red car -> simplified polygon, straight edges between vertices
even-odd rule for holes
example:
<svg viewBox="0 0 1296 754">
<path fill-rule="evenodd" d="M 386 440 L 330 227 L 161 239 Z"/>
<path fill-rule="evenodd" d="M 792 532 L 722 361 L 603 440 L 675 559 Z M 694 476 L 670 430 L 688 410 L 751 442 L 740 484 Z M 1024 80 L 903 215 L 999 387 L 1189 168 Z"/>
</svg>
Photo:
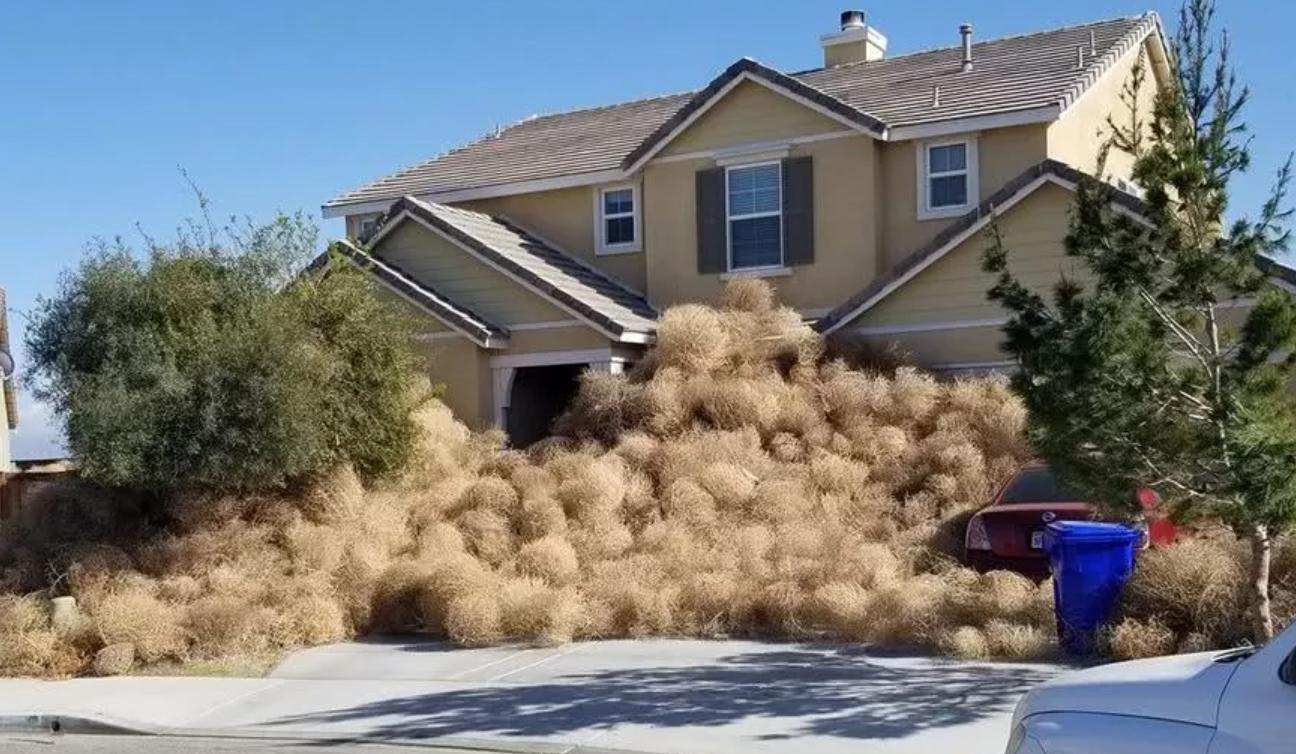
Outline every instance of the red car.
<svg viewBox="0 0 1296 754">
<path fill-rule="evenodd" d="M 1044 530 L 1048 523 L 1059 520 L 1092 520 L 1100 517 L 1096 507 L 1062 488 L 1052 471 L 1045 464 L 1035 463 L 1023 467 L 1000 490 L 990 505 L 974 514 L 968 522 L 965 537 L 965 563 L 976 570 L 1012 570 L 1034 578 L 1043 578 L 1050 574 L 1048 559 L 1042 547 Z M 1144 488 L 1136 491 L 1136 499 L 1144 511 L 1145 523 L 1139 525 L 1145 529 L 1144 547 L 1150 533 L 1153 545 L 1169 545 L 1176 537 L 1175 526 L 1161 515 L 1159 498 L 1154 491 Z"/>
</svg>

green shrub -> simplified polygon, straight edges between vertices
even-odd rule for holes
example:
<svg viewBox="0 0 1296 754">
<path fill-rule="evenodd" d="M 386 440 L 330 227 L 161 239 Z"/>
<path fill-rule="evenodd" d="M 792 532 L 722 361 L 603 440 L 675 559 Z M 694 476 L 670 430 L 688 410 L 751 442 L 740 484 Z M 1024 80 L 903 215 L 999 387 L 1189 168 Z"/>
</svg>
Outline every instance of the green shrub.
<svg viewBox="0 0 1296 754">
<path fill-rule="evenodd" d="M 280 216 L 268 225 L 197 240 L 192 229 L 174 243 L 138 254 L 121 243 L 100 246 L 63 277 L 58 294 L 37 304 L 27 335 L 35 395 L 50 402 L 64 425 L 68 445 L 87 477 L 104 484 L 163 492 L 185 488 L 245 491 L 285 486 L 349 461 L 365 477 L 384 475 L 402 467 L 412 452 L 416 432 L 409 414 L 417 403 L 417 359 L 412 349 L 406 312 L 372 292 L 369 281 L 344 262 L 331 262 L 304 275 L 296 274 L 315 251 L 317 230 L 300 216 Z"/>
</svg>

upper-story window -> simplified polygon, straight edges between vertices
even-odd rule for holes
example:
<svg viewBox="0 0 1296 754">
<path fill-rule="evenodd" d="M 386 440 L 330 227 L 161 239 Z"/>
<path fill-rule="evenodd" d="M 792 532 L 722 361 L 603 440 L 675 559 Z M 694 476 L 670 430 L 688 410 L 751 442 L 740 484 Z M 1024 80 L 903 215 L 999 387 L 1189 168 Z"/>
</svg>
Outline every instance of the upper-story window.
<svg viewBox="0 0 1296 754">
<path fill-rule="evenodd" d="M 760 164 L 730 167 L 726 169 L 727 218 L 729 247 L 729 269 L 733 270 L 783 266 L 782 231 L 782 175 L 780 161 Z"/>
<path fill-rule="evenodd" d="M 975 203 L 977 195 L 977 159 L 975 138 L 956 139 L 922 144 L 919 151 L 919 169 L 920 191 L 919 217 L 924 219 L 957 215 L 967 211 Z"/>
<path fill-rule="evenodd" d="M 362 242 L 367 242 L 374 234 L 378 228 L 378 216 L 360 218 L 356 225 L 356 239 Z"/>
<path fill-rule="evenodd" d="M 641 230 L 639 220 L 639 193 L 636 185 L 626 185 L 601 188 L 596 195 L 597 204 L 596 208 L 598 223 L 597 253 L 610 254 L 639 251 L 641 247 Z"/>
</svg>

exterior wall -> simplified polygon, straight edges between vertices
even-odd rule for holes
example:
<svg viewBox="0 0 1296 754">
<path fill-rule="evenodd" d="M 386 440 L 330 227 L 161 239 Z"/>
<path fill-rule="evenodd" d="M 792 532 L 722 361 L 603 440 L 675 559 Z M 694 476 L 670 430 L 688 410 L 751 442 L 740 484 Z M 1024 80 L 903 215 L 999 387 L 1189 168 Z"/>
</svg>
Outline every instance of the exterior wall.
<svg viewBox="0 0 1296 754">
<path fill-rule="evenodd" d="M 633 360 L 641 350 L 637 347 L 611 344 L 607 338 L 585 326 L 577 326 L 518 331 L 511 334 L 509 347 L 505 349 L 484 349 L 462 336 L 443 334 L 420 340 L 418 350 L 424 360 L 426 372 L 431 380 L 444 386 L 443 401 L 449 406 L 456 417 L 474 429 L 491 427 L 495 419 L 494 373 L 492 358 L 499 357 L 600 349 L 609 349 L 609 354 Z"/>
<path fill-rule="evenodd" d="M 982 254 L 989 242 L 988 229 L 982 229 L 879 303 L 861 318 L 860 324 L 883 325 L 974 320 L 1004 316 L 1002 309 L 987 299 L 986 292 L 993 283 L 993 276 L 981 270 Z M 1062 243 L 1074 194 L 1053 184 L 1046 184 L 1024 199 L 1000 219 L 1000 228 L 1009 253 L 1009 268 L 1028 287 L 1047 292 L 1062 274 L 1078 276 L 1078 262 L 1066 256 Z"/>
<path fill-rule="evenodd" d="M 491 355 L 504 355 L 603 348 L 611 347 L 611 342 L 608 338 L 584 325 L 511 332 L 508 349 L 493 351 Z"/>
<path fill-rule="evenodd" d="M 919 365 L 931 369 L 965 369 L 994 365 L 1010 358 L 998 349 L 1004 335 L 999 326 L 982 326 L 975 327 L 923 332 L 914 332 L 875 336 L 864 336 L 862 340 L 881 346 L 892 346 Z"/>
<path fill-rule="evenodd" d="M 1127 105 L 1122 99 L 1122 91 L 1131 81 L 1131 72 L 1139 56 L 1136 52 L 1125 57 L 1048 129 L 1048 155 L 1087 173 L 1097 174 L 1100 147 L 1110 137 L 1111 129 L 1107 122 L 1109 115 L 1119 123 L 1129 123 L 1130 114 Z M 1138 107 L 1140 118 L 1149 123 L 1159 87 L 1152 66 L 1147 57 L 1145 42 L 1144 57 L 1145 79 L 1139 94 Z M 1126 152 L 1113 149 L 1109 154 L 1105 172 L 1109 178 L 1131 179 L 1134 156 Z"/>
<path fill-rule="evenodd" d="M 458 419 L 474 429 L 482 429 L 491 426 L 493 419 L 493 388 L 489 359 L 490 353 L 466 338 L 453 337 L 420 341 L 419 352 L 424 359 L 429 379 L 444 386 L 442 399 Z"/>
<path fill-rule="evenodd" d="M 986 293 L 993 282 L 993 276 L 981 270 L 981 255 L 989 242 L 986 228 L 970 237 L 868 311 L 844 330 L 852 337 L 881 344 L 896 343 L 924 366 L 996 362 L 1006 358 L 999 350 L 999 326 L 1007 316 L 1000 306 L 988 300 Z M 1001 218 L 1000 227 L 1009 252 L 1009 267 L 1029 287 L 1046 295 L 1064 274 L 1083 281 L 1078 261 L 1066 257 L 1062 243 L 1073 195 L 1066 190 L 1049 183 L 1034 192 Z M 889 328 L 903 332 L 868 332 L 875 328 Z"/>
<path fill-rule="evenodd" d="M 426 280 L 451 300 L 471 308 L 499 325 L 567 320 L 573 316 L 543 299 L 436 233 L 416 222 L 410 221 L 403 224 L 382 240 L 373 253 L 380 258 L 392 262 L 417 279 Z"/>
<path fill-rule="evenodd" d="M 790 275 L 769 278 L 785 302 L 804 311 L 831 308 L 866 284 L 875 274 L 878 265 L 876 239 L 877 212 L 882 200 L 876 194 L 877 142 L 861 134 L 797 145 L 791 149 L 792 156 L 809 155 L 814 159 L 814 263 L 790 268 Z M 695 171 L 714 165 L 710 158 L 650 163 L 644 172 L 644 206 L 649 253 L 647 294 L 658 309 L 677 302 L 710 300 L 722 289 L 725 277 L 719 274 L 700 275 L 697 270 Z"/>
<path fill-rule="evenodd" d="M 923 141 L 904 141 L 881 144 L 881 195 L 885 202 L 883 213 L 881 271 L 885 271 L 932 240 L 951 219 L 918 220 L 919 199 L 918 150 Z M 985 200 L 1006 183 L 1047 157 L 1047 130 L 1044 123 L 982 131 L 977 138 L 979 202 Z"/>
<path fill-rule="evenodd" d="M 81 481 L 65 462 L 55 462 L 38 468 L 19 468 L 13 473 L 0 476 L 0 531 L 13 527 L 32 528 L 38 526 L 42 517 L 48 515 L 52 507 L 62 500 L 99 494 L 86 483 Z"/>
<path fill-rule="evenodd" d="M 735 87 L 664 148 L 660 154 L 667 156 L 787 138 L 848 130 L 843 125 L 757 83 L 746 80 Z"/>
<path fill-rule="evenodd" d="M 476 200 L 456 204 L 464 208 L 505 217 L 516 224 L 550 241 L 562 250 L 586 261 L 641 292 L 646 286 L 645 244 L 640 252 L 595 255 L 596 187 L 585 186 Z"/>
<path fill-rule="evenodd" d="M 396 304 L 406 315 L 414 318 L 417 323 L 414 327 L 415 334 L 426 335 L 448 333 L 453 333 L 454 330 L 422 309 L 414 305 L 385 285 L 375 281 L 373 286 L 376 296 L 385 301 Z"/>
</svg>

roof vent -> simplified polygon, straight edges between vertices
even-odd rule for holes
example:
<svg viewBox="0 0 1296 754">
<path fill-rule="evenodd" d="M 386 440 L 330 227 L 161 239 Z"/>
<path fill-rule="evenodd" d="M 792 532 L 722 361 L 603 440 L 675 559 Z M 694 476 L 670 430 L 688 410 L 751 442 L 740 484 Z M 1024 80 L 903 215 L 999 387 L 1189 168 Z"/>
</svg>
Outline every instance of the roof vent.
<svg viewBox="0 0 1296 754">
<path fill-rule="evenodd" d="M 964 73 L 973 70 L 972 51 L 972 36 L 973 28 L 970 23 L 962 23 L 959 28 L 962 44 L 962 63 L 961 68 Z"/>
<path fill-rule="evenodd" d="M 882 59 L 885 54 L 888 39 L 868 24 L 866 14 L 859 10 L 847 10 L 840 14 L 840 31 L 820 36 L 820 42 L 823 49 L 825 68 Z"/>
</svg>

